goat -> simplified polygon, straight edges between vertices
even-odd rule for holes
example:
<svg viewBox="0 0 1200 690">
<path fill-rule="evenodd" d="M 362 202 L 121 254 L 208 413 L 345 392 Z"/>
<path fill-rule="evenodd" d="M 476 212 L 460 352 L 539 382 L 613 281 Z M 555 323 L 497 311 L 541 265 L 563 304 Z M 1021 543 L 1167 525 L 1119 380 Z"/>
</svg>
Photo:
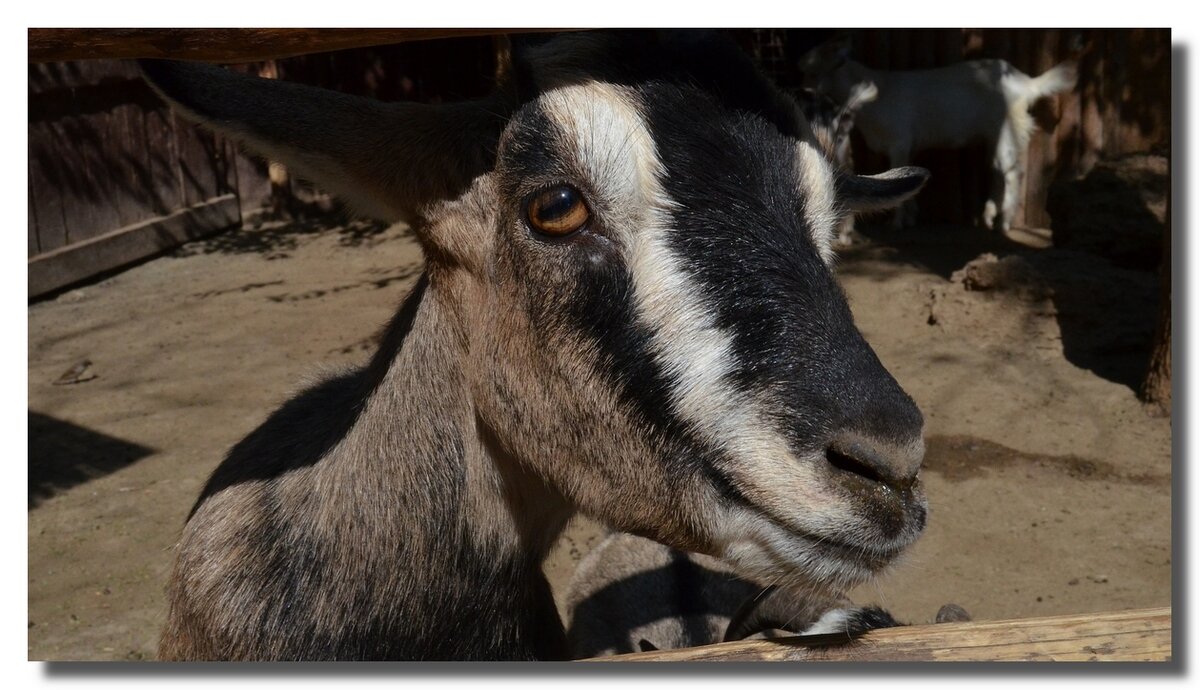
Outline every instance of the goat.
<svg viewBox="0 0 1200 690">
<path fill-rule="evenodd" d="M 380 102 L 188 62 L 144 61 L 141 68 L 155 89 L 182 114 L 327 187 L 363 213 L 409 223 L 423 249 L 426 267 L 367 365 L 299 393 L 235 446 L 210 478 L 184 526 L 168 587 L 168 617 L 158 652 L 162 659 L 565 659 L 566 636 L 540 565 L 570 516 L 578 510 L 614 528 L 723 559 L 740 572 L 824 591 L 870 579 L 916 539 L 924 527 L 922 415 L 860 335 L 830 268 L 832 236 L 840 213 L 900 202 L 918 191 L 928 174 L 914 167 L 865 178 L 836 172 L 820 155 L 802 113 L 724 36 L 711 33 L 583 33 L 514 46 L 495 93 L 482 101 L 433 105 Z"/>
<path fill-rule="evenodd" d="M 877 88 L 867 81 L 852 86 L 846 101 L 840 104 L 828 96 L 813 89 L 803 88 L 793 92 L 811 128 L 820 148 L 828 159 L 838 170 L 849 173 L 854 169 L 850 137 L 856 113 L 863 105 L 872 101 L 877 97 Z M 851 213 L 841 221 L 837 234 L 838 245 L 850 245 L 854 224 L 854 217 Z"/>
<path fill-rule="evenodd" d="M 757 637 L 773 638 L 782 635 L 841 633 L 852 639 L 872 629 L 901 626 L 887 611 L 875 606 L 858 607 L 844 597 L 820 592 L 799 592 L 742 578 L 721 561 L 700 554 L 684 552 L 634 535 L 613 532 L 583 559 L 571 580 L 566 597 L 568 643 L 573 657 L 584 658 L 658 649 L 675 649 Z M 940 609 L 934 622 L 970 620 L 962 608 L 949 603 Z"/>
<path fill-rule="evenodd" d="M 878 97 L 861 109 L 855 124 L 869 150 L 887 155 L 890 166 L 903 166 L 919 151 L 935 148 L 960 148 L 975 142 L 984 142 L 991 152 L 994 181 L 981 219 L 988 228 L 1000 231 L 1008 230 L 1022 196 L 1028 146 L 1035 122 L 1028 110 L 1040 99 L 1074 89 L 1078 72 L 1073 59 L 1060 63 L 1037 77 L 1030 77 L 1003 60 L 995 59 L 966 61 L 934 69 L 903 71 L 875 70 L 849 59 L 849 43 L 838 39 L 810 51 L 800 62 L 800 69 L 816 81 L 816 88 L 837 100 L 846 98 L 857 83 L 872 82 L 878 89 Z M 915 222 L 916 202 L 910 202 L 896 212 L 892 222 L 897 227 Z"/>
</svg>

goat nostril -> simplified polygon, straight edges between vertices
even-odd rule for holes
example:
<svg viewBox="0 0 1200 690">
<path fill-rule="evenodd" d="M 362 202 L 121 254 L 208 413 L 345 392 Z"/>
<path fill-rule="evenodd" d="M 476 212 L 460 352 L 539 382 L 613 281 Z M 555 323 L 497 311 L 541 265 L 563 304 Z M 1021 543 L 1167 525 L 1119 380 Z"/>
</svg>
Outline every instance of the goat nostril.
<svg viewBox="0 0 1200 690">
<path fill-rule="evenodd" d="M 855 475 L 868 481 L 902 491 L 910 489 L 915 483 L 920 464 L 919 457 L 910 449 L 877 442 L 855 435 L 846 435 L 833 441 L 826 449 L 826 459 L 837 470 Z"/>
<path fill-rule="evenodd" d="M 876 470 L 852 456 L 839 450 L 833 446 L 826 448 L 826 458 L 831 465 L 840 470 L 858 475 L 872 482 L 885 483 L 883 479 Z"/>
</svg>

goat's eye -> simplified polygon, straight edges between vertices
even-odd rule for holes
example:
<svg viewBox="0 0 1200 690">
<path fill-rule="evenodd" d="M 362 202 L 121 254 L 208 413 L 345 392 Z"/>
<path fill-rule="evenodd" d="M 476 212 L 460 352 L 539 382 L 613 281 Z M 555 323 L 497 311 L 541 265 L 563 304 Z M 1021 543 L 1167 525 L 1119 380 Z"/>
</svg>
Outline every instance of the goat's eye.
<svg viewBox="0 0 1200 690">
<path fill-rule="evenodd" d="M 537 232 L 553 236 L 565 236 L 578 230 L 589 220 L 590 212 L 580 191 L 568 185 L 558 185 L 535 193 L 527 200 L 525 213 L 529 226 Z"/>
</svg>

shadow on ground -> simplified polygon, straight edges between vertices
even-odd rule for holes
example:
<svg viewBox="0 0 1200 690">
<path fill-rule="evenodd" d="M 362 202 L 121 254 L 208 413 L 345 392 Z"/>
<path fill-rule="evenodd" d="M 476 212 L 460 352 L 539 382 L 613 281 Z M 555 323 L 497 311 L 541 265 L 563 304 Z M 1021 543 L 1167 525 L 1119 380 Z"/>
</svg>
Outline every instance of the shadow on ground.
<svg viewBox="0 0 1200 690">
<path fill-rule="evenodd" d="M 993 254 L 1005 264 L 1019 268 L 1008 276 L 1004 289 L 1050 300 L 1061 333 L 1065 359 L 1108 380 L 1139 390 L 1149 359 L 1160 301 L 1157 272 L 1119 267 L 1101 255 L 1073 249 L 1035 248 L 982 228 L 951 225 L 935 225 L 898 229 L 882 225 L 864 225 L 857 230 L 871 242 L 845 251 L 842 273 L 886 279 L 888 271 L 899 271 L 908 266 L 933 273 L 949 281 L 955 272 L 985 253 Z"/>
<path fill-rule="evenodd" d="M 361 219 L 347 219 L 344 214 L 334 212 L 326 214 L 308 214 L 291 219 L 285 218 L 264 218 L 253 226 L 223 233 L 204 240 L 188 243 L 175 250 L 174 255 L 183 257 L 201 254 L 261 254 L 268 260 L 287 258 L 303 238 L 320 234 L 332 230 L 336 231 L 338 244 L 345 247 L 369 246 L 391 226 L 387 223 Z"/>
<path fill-rule="evenodd" d="M 154 453 L 154 449 L 119 439 L 30 410 L 28 414 L 29 423 L 28 490 L 28 508 L 32 509 L 44 500 L 66 489 L 109 474 Z"/>
</svg>

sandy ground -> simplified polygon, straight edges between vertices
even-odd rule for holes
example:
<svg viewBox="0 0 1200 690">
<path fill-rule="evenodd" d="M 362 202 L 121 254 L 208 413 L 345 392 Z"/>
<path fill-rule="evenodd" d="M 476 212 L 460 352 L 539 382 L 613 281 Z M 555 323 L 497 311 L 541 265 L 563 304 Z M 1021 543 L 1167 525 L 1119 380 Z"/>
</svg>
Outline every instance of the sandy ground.
<svg viewBox="0 0 1200 690">
<path fill-rule="evenodd" d="M 922 407 L 928 424 L 927 486 L 932 510 L 928 531 L 894 572 L 852 594 L 859 602 L 881 602 L 902 620 L 927 621 L 939 605 L 953 600 L 980 620 L 1170 604 L 1170 419 L 1147 414 L 1132 392 L 1153 319 L 1153 275 L 1117 271 L 1084 255 L 1035 250 L 967 228 L 923 228 L 903 232 L 867 231 L 865 241 L 843 253 L 839 273 L 859 325 L 885 364 Z M 403 227 L 293 225 L 216 236 L 106 280 L 29 306 L 29 659 L 151 659 L 164 614 L 163 588 L 175 541 L 196 494 L 226 450 L 318 371 L 365 361 L 377 333 L 417 277 L 421 256 Z M 953 272 L 985 251 L 1028 257 L 1016 283 L 969 291 Z M 559 595 L 575 564 L 601 537 L 599 526 L 579 518 L 545 566 Z M 79 384 L 54 385 L 64 373 L 86 360 Z"/>
</svg>

